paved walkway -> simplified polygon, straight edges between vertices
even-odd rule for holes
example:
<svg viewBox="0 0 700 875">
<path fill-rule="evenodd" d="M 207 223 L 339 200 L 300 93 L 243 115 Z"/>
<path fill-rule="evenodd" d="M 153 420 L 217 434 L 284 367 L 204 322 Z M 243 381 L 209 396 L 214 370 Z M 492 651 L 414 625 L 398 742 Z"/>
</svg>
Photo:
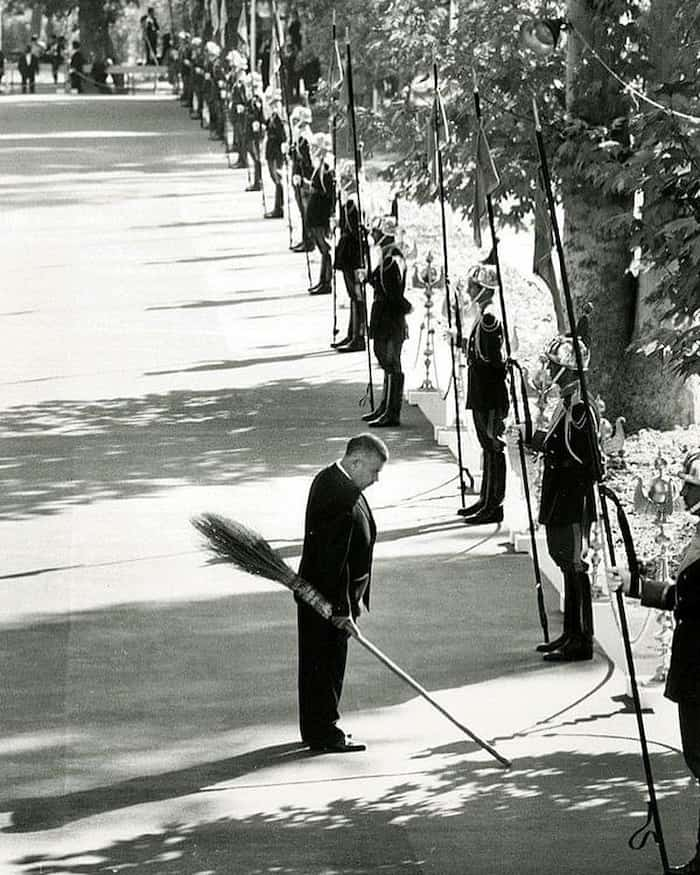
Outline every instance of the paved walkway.
<svg viewBox="0 0 700 875">
<path fill-rule="evenodd" d="M 220 510 L 261 530 L 294 565 L 298 558 L 305 497 L 313 472 L 340 454 L 347 437 L 359 430 L 366 359 L 330 352 L 329 300 L 308 298 L 303 257 L 289 253 L 286 224 L 262 221 L 260 196 L 244 193 L 245 173 L 226 169 L 223 156 L 171 98 L 77 98 L 41 95 L 0 101 L 0 190 L 3 200 L 0 419 L 3 498 L 0 508 L 0 653 L 2 657 L 0 765 L 0 873 L 287 873 L 293 875 L 384 873 L 648 873 L 661 871 L 654 847 L 629 851 L 626 838 L 643 823 L 645 798 L 635 725 L 619 672 L 601 651 L 589 665 L 546 667 L 532 650 L 539 637 L 528 559 L 511 551 L 505 533 L 491 526 L 468 531 L 458 520 L 454 459 L 433 443 L 432 430 L 416 409 L 407 409 L 403 429 L 385 433 L 393 459 L 369 494 L 380 530 L 373 609 L 363 631 L 469 726 L 514 762 L 507 772 L 361 649 L 353 649 L 344 702 L 345 728 L 368 743 L 368 753 L 345 757 L 311 756 L 297 745 L 295 686 L 295 618 L 287 592 L 207 561 L 187 520 L 199 510 Z M 657 694 L 647 724 L 669 851 L 675 859 L 689 853 L 695 811 L 670 709 Z M 552 627 L 559 624 L 554 593 L 547 591 Z"/>
</svg>

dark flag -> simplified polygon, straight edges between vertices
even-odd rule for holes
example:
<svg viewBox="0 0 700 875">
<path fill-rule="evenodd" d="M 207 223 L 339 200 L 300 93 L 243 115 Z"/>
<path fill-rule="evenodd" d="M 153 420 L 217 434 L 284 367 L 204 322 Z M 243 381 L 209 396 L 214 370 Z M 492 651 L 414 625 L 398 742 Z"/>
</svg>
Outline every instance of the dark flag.
<svg viewBox="0 0 700 875">
<path fill-rule="evenodd" d="M 558 331 L 562 333 L 566 331 L 566 321 L 559 287 L 552 258 L 553 238 L 552 226 L 540 171 L 538 169 L 538 182 L 535 195 L 535 235 L 533 261 L 533 273 L 542 279 L 550 291 L 555 311 Z"/>
<path fill-rule="evenodd" d="M 479 122 L 475 148 L 475 160 L 474 196 L 473 217 L 474 241 L 477 247 L 482 247 L 481 223 L 486 211 L 486 198 L 496 190 L 500 182 L 499 178 L 482 124 Z"/>
<path fill-rule="evenodd" d="M 438 159 L 438 152 L 442 144 L 447 142 L 449 138 L 449 131 L 446 113 L 441 95 L 438 90 L 435 95 L 428 123 L 426 134 L 426 144 L 427 162 L 433 186 L 433 190 L 437 190 L 439 186 Z"/>
</svg>

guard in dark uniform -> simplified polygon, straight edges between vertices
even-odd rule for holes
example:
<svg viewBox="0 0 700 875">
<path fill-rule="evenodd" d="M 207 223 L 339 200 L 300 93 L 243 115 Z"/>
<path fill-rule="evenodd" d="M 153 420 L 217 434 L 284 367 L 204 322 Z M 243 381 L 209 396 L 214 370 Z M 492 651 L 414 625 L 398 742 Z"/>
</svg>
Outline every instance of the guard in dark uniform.
<svg viewBox="0 0 700 875">
<path fill-rule="evenodd" d="M 192 94 L 192 56 L 191 35 L 185 31 L 181 31 L 179 35 L 178 56 L 179 75 L 181 79 L 182 87 L 180 98 L 180 103 L 184 106 L 191 110 Z"/>
<path fill-rule="evenodd" d="M 191 42 L 192 50 L 192 95 L 190 117 L 194 120 L 201 120 L 201 114 L 203 102 L 204 80 L 204 63 L 202 41 L 201 37 L 194 37 Z"/>
<path fill-rule="evenodd" d="M 318 283 L 309 289 L 310 295 L 330 294 L 332 290 L 332 240 L 330 226 L 330 220 L 335 208 L 335 178 L 329 158 L 332 146 L 331 137 L 325 133 L 317 133 L 313 139 L 312 153 L 317 163 L 311 177 L 309 198 L 306 210 L 306 226 L 309 236 L 315 244 L 321 256 L 320 274 Z"/>
<path fill-rule="evenodd" d="M 683 754 L 690 772 L 700 783 L 700 521 L 693 537 L 681 560 L 674 583 L 647 577 L 642 567 L 641 601 L 643 605 L 661 610 L 674 611 L 675 623 L 671 652 L 671 660 L 665 688 L 665 696 L 677 704 Z M 700 449 L 686 456 L 680 476 L 684 483 L 681 494 L 686 511 L 700 518 Z M 698 875 L 700 871 L 700 817 L 699 813 L 695 856 L 682 866 L 668 868 L 668 872 L 680 875 Z M 629 574 L 624 572 L 626 590 L 629 584 Z"/>
<path fill-rule="evenodd" d="M 246 154 L 247 103 L 248 99 L 246 87 L 246 60 L 238 51 L 232 50 L 229 54 L 229 61 L 231 68 L 229 75 L 229 102 L 233 134 L 232 151 L 237 153 L 237 161 L 235 167 L 242 168 L 247 168 Z"/>
<path fill-rule="evenodd" d="M 340 188 L 339 237 L 335 252 L 334 269 L 342 273 L 350 305 L 350 312 L 347 335 L 341 340 L 330 345 L 341 353 L 348 352 L 365 351 L 365 323 L 366 307 L 363 296 L 363 287 L 359 273 L 363 265 L 360 230 L 360 220 L 353 162 L 346 161 L 339 167 L 338 180 Z"/>
<path fill-rule="evenodd" d="M 206 84 L 206 101 L 208 108 L 208 122 L 209 138 L 213 140 L 223 140 L 223 110 L 222 91 L 225 91 L 224 74 L 221 57 L 221 47 L 211 41 L 206 44 L 208 59 L 205 78 Z"/>
<path fill-rule="evenodd" d="M 310 252 L 315 248 L 314 243 L 309 236 L 306 219 L 306 209 L 308 201 L 308 192 L 313 171 L 313 161 L 311 155 L 311 143 L 313 135 L 310 126 L 312 118 L 311 110 L 307 107 L 298 106 L 291 112 L 290 120 L 292 131 L 292 142 L 290 146 L 290 153 L 293 191 L 301 222 L 301 240 L 290 247 L 293 252 Z"/>
<path fill-rule="evenodd" d="M 502 324 L 494 304 L 494 295 L 498 284 L 496 268 L 488 264 L 480 264 L 473 268 L 469 277 L 468 293 L 479 309 L 479 316 L 472 329 L 466 344 L 467 384 L 466 408 L 472 412 L 476 434 L 482 451 L 482 477 L 479 501 L 469 507 L 457 511 L 458 515 L 465 516 L 465 524 L 474 525 L 502 522 L 506 482 L 506 466 L 504 433 L 509 404 L 506 386 L 506 359 Z"/>
<path fill-rule="evenodd" d="M 401 362 L 402 346 L 408 336 L 406 316 L 412 308 L 405 296 L 406 262 L 403 254 L 396 241 L 398 229 L 396 219 L 392 216 L 382 216 L 372 222 L 371 237 L 380 250 L 377 266 L 370 273 L 368 280 L 375 292 L 370 316 L 369 335 L 373 340 L 374 353 L 384 373 L 384 380 L 382 398 L 377 408 L 361 418 L 372 427 L 400 427 L 400 414 L 402 405 L 404 381 Z"/>
<path fill-rule="evenodd" d="M 281 115 L 281 94 L 277 91 L 272 91 L 269 98 L 268 103 L 270 114 L 266 124 L 266 133 L 265 156 L 270 176 L 275 186 L 275 199 L 273 209 L 264 214 L 266 219 L 284 218 L 284 192 L 282 172 L 284 164 L 287 138 L 284 124 Z"/>
<path fill-rule="evenodd" d="M 537 650 L 543 653 L 545 661 L 562 662 L 592 659 L 593 623 L 591 588 L 587 563 L 583 558 L 592 522 L 596 519 L 594 494 L 595 462 L 590 440 L 589 416 L 593 420 L 594 432 L 598 441 L 598 416 L 594 409 L 583 404 L 579 397 L 580 385 L 573 343 L 571 336 L 559 336 L 550 343 L 546 353 L 552 380 L 560 388 L 560 399 L 547 431 L 537 430 L 528 442 L 533 449 L 542 453 L 544 465 L 539 516 L 539 522 L 545 526 L 548 552 L 562 573 L 564 584 L 564 621 L 562 634 L 551 642 L 538 645 Z M 584 366 L 588 367 L 589 353 L 583 338 L 580 342 Z M 594 451 L 600 456 L 600 447 Z M 583 330 L 579 322 L 579 335 Z"/>
<path fill-rule="evenodd" d="M 247 154 L 253 162 L 253 181 L 245 188 L 247 192 L 262 190 L 262 142 L 264 135 L 264 113 L 262 93 L 262 77 L 257 73 L 251 73 L 249 77 L 250 96 L 247 103 L 246 120 L 246 146 Z"/>
</svg>

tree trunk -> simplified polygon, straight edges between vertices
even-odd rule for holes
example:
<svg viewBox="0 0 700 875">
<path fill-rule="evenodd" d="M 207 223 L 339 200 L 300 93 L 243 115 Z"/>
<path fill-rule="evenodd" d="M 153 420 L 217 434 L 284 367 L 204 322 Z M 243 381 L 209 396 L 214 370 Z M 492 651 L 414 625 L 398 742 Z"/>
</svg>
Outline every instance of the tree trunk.
<svg viewBox="0 0 700 875">
<path fill-rule="evenodd" d="M 605 199 L 598 190 L 578 180 L 566 184 L 563 193 L 565 218 L 564 239 L 570 283 L 577 314 L 586 302 L 592 302 L 590 385 L 592 395 L 600 394 L 607 406 L 608 418 L 625 417 L 629 428 L 633 430 L 643 427 L 667 428 L 687 420 L 689 408 L 682 385 L 657 358 L 648 358 L 629 349 L 634 336 L 639 294 L 638 283 L 626 270 L 631 260 L 630 244 L 624 237 L 605 234 L 606 223 L 615 216 L 633 209 L 632 199 Z M 567 83 L 568 108 L 573 115 L 595 125 L 607 125 L 627 112 L 618 85 L 589 53 L 581 50 L 580 41 L 572 31 L 569 35 Z M 608 53 L 601 25 L 596 26 L 595 13 L 585 0 L 569 0 L 568 15 L 575 27 L 604 59 Z"/>
<path fill-rule="evenodd" d="M 109 37 L 107 16 L 105 10 L 104 0 L 82 0 L 79 9 L 79 22 L 81 49 L 87 61 L 93 56 L 107 57 L 109 52 Z"/>
</svg>

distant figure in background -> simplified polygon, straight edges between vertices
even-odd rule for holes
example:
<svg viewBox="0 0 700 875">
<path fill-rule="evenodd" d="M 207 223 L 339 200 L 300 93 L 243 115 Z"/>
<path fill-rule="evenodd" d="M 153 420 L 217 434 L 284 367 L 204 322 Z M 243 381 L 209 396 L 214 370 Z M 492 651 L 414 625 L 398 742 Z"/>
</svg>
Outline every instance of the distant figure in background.
<svg viewBox="0 0 700 875">
<path fill-rule="evenodd" d="M 5 69 L 5 57 L 1 48 L 0 50 L 0 87 L 2 84 L 2 80 L 4 75 Z"/>
<path fill-rule="evenodd" d="M 64 37 L 59 37 L 54 39 L 49 48 L 48 53 L 51 65 L 52 73 L 54 84 L 58 84 L 58 72 L 64 61 L 65 43 Z"/>
<path fill-rule="evenodd" d="M 21 78 L 21 87 L 22 93 L 35 93 L 35 82 L 36 76 L 39 70 L 39 63 L 37 55 L 32 51 L 32 46 L 27 45 L 24 53 L 19 57 L 18 68 Z"/>
<path fill-rule="evenodd" d="M 72 41 L 72 53 L 70 61 L 70 82 L 71 90 L 79 93 L 83 93 L 83 80 L 84 78 L 83 71 L 85 64 L 85 58 L 81 50 L 81 43 L 77 40 Z"/>
<path fill-rule="evenodd" d="M 314 105 L 318 88 L 318 84 L 321 77 L 321 68 L 320 59 L 312 49 L 307 49 L 300 57 L 300 72 L 303 79 L 307 94 L 309 103 Z"/>
<path fill-rule="evenodd" d="M 155 12 L 153 7 L 148 7 L 143 26 L 144 43 L 146 52 L 146 65 L 157 65 L 158 61 L 157 51 L 158 35 L 160 28 L 155 16 Z"/>
<path fill-rule="evenodd" d="M 92 61 L 91 72 L 91 77 L 94 82 L 98 93 L 107 94 L 111 93 L 111 89 L 107 84 L 107 76 L 108 68 L 107 63 L 103 58 L 101 54 L 97 54 Z"/>
</svg>

